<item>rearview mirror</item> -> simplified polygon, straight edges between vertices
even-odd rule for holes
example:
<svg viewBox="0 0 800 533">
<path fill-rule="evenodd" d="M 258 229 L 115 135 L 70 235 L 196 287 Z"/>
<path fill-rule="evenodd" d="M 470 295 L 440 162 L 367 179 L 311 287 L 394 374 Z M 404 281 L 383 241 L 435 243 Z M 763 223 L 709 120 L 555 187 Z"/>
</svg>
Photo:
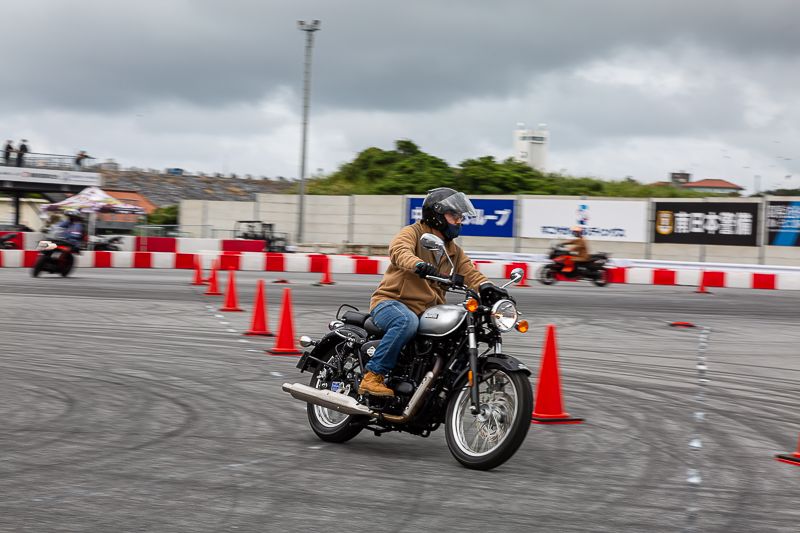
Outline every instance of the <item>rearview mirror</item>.
<svg viewBox="0 0 800 533">
<path fill-rule="evenodd" d="M 511 279 L 500 287 L 504 288 L 512 283 L 517 283 L 521 281 L 524 275 L 524 270 L 518 266 L 511 271 L 509 277 Z"/>
<path fill-rule="evenodd" d="M 425 233 L 420 237 L 420 241 L 423 247 L 427 250 L 440 253 L 444 251 L 444 243 L 442 239 L 435 235 L 431 233 Z"/>
</svg>

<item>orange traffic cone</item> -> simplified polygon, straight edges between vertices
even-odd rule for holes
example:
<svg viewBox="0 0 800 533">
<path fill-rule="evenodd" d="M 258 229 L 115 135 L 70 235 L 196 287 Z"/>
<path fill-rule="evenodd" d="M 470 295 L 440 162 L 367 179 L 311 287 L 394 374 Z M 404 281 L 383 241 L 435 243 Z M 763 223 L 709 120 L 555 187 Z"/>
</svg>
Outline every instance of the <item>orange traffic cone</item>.
<svg viewBox="0 0 800 533">
<path fill-rule="evenodd" d="M 798 444 L 798 449 L 796 452 L 789 454 L 776 454 L 775 459 L 779 461 L 800 466 L 800 441 Z"/>
<path fill-rule="evenodd" d="M 291 306 L 291 289 L 285 288 L 283 293 L 283 297 L 281 311 L 281 316 L 279 324 L 277 340 L 275 346 L 267 352 L 273 355 L 301 355 L 295 345 L 293 320 Z"/>
<path fill-rule="evenodd" d="M 250 329 L 243 335 L 254 336 L 275 336 L 269 331 L 267 322 L 264 284 L 264 280 L 258 280 L 256 294 L 253 306 L 253 314 Z"/>
<path fill-rule="evenodd" d="M 223 295 L 219 290 L 218 282 L 217 263 L 215 262 L 212 266 L 211 272 L 208 281 L 209 285 L 207 291 L 203 294 L 208 295 Z"/>
<path fill-rule="evenodd" d="M 325 268 L 320 281 L 312 285 L 317 286 L 331 285 L 335 284 L 332 278 L 331 271 L 330 262 L 329 258 L 326 258 L 325 264 Z"/>
<path fill-rule="evenodd" d="M 711 294 L 711 292 L 707 290 L 706 286 L 705 285 L 706 281 L 705 280 L 705 275 L 706 275 L 705 271 L 701 271 L 700 280 L 699 285 L 695 293 L 706 294 Z"/>
<path fill-rule="evenodd" d="M 228 281 L 225 297 L 224 305 L 219 309 L 220 311 L 235 312 L 239 312 L 243 311 L 238 305 L 238 300 L 236 288 L 235 274 L 235 270 L 229 270 Z"/>
<path fill-rule="evenodd" d="M 205 280 L 203 278 L 202 274 L 202 270 L 199 258 L 195 255 L 194 264 L 194 276 L 193 280 L 192 285 L 201 285 L 205 284 Z"/>
<path fill-rule="evenodd" d="M 561 387 L 558 367 L 555 325 L 549 324 L 547 334 L 536 388 L 534 408 L 531 419 L 531 423 L 546 424 L 558 424 L 579 423 L 583 422 L 583 418 L 576 418 L 563 411 Z"/>
</svg>

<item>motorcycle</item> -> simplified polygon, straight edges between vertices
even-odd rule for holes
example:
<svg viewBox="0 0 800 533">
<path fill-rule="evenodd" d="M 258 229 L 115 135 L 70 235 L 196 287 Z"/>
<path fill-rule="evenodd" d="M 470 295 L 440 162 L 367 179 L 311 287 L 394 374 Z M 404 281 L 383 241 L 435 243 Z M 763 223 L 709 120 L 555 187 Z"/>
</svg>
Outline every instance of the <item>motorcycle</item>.
<svg viewBox="0 0 800 533">
<path fill-rule="evenodd" d="M 590 255 L 591 260 L 587 262 L 575 262 L 568 248 L 560 243 L 551 247 L 549 254 L 550 263 L 543 265 L 539 270 L 537 278 L 543 285 L 551 285 L 557 281 L 557 274 L 570 279 L 589 279 L 597 286 L 605 286 L 608 282 L 608 272 L 605 266 L 609 258 L 609 254 L 602 252 Z"/>
<path fill-rule="evenodd" d="M 32 277 L 38 277 L 42 271 L 55 274 L 59 274 L 63 277 L 67 277 L 74 267 L 74 255 L 80 255 L 80 248 L 74 245 L 70 242 L 62 238 L 62 232 L 54 230 L 48 240 L 43 240 L 38 243 L 39 254 L 31 272 Z M 73 235 L 73 237 L 79 238 L 79 235 Z"/>
<path fill-rule="evenodd" d="M 435 253 L 438 260 L 443 254 L 450 262 L 450 276 L 425 276 L 428 281 L 441 284 L 448 292 L 464 294 L 464 303 L 436 305 L 421 314 L 417 336 L 403 348 L 395 368 L 386 378 L 386 384 L 396 392 L 394 397 L 376 397 L 358 394 L 359 382 L 366 373 L 365 365 L 374 354 L 383 334 L 368 314 L 346 303 L 340 307 L 325 336 L 316 341 L 305 335 L 299 339 L 301 346 L 313 348 L 303 353 L 296 368 L 312 373 L 309 384 L 284 383 L 282 389 L 297 399 L 307 402 L 307 417 L 312 430 L 323 441 L 341 443 L 353 438 L 366 428 L 376 435 L 396 431 L 427 437 L 443 424 L 448 448 L 455 459 L 467 468 L 485 470 L 497 467 L 512 457 L 524 440 L 529 429 L 533 401 L 528 367 L 503 351 L 502 334 L 515 329 L 524 333 L 528 328 L 528 322 L 522 319 L 512 298 L 483 303 L 479 294 L 465 286 L 445 251 L 443 241 L 432 233 L 421 236 L 422 247 Z M 523 271 L 519 268 L 513 270 L 505 287 L 522 279 Z M 487 346 L 480 354 L 480 344 Z"/>
<path fill-rule="evenodd" d="M 91 236 L 90 240 L 93 251 L 121 251 L 121 245 L 122 237 L 120 236 L 107 237 Z"/>
<path fill-rule="evenodd" d="M 0 249 L 11 250 L 18 249 L 18 247 L 14 240 L 20 233 L 10 233 L 0 237 Z"/>
</svg>

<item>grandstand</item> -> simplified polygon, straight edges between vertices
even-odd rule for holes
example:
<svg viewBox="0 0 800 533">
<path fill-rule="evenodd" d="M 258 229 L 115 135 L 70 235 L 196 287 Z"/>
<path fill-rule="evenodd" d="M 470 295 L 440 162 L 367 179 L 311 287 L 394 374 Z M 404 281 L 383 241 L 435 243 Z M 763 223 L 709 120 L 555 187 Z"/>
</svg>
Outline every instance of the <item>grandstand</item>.
<svg viewBox="0 0 800 533">
<path fill-rule="evenodd" d="M 178 175 L 168 172 L 160 172 L 156 170 L 142 170 L 134 169 L 120 170 L 101 166 L 99 171 L 102 177 L 102 187 L 111 190 L 139 192 L 158 207 L 177 204 L 182 200 L 254 201 L 258 193 L 283 193 L 290 192 L 293 186 L 293 182 L 283 179 L 274 180 L 202 175 L 204 174 L 190 175 L 186 174 Z"/>
</svg>

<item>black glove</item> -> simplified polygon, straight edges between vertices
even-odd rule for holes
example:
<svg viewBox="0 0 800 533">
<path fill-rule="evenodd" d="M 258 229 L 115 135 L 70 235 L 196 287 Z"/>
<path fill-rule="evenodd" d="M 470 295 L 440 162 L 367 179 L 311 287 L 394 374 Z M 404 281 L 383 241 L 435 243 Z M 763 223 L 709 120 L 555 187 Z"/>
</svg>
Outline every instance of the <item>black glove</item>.
<svg viewBox="0 0 800 533">
<path fill-rule="evenodd" d="M 498 287 L 490 283 L 484 283 L 479 287 L 479 291 L 482 303 L 485 305 L 492 305 L 502 299 L 512 299 L 509 295 L 508 291 L 504 288 Z"/>
<path fill-rule="evenodd" d="M 415 273 L 422 278 L 424 278 L 427 276 L 438 276 L 438 271 L 436 266 L 432 264 L 425 262 L 420 261 L 415 266 Z"/>
</svg>

